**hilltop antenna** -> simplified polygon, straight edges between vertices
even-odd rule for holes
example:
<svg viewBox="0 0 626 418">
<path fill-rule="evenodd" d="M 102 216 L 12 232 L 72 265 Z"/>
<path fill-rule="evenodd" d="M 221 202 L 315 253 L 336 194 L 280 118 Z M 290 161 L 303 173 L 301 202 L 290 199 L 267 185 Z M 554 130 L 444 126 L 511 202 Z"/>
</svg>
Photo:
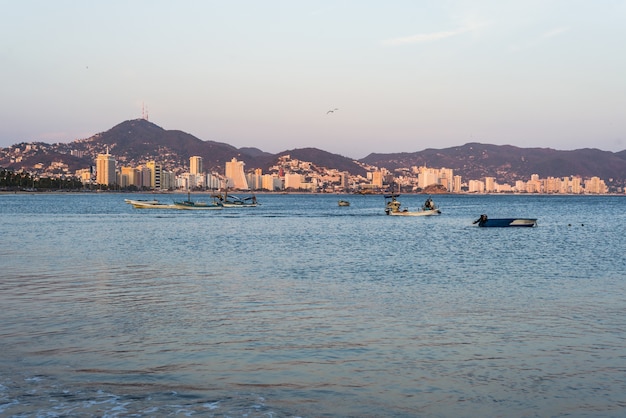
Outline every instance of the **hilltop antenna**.
<svg viewBox="0 0 626 418">
<path fill-rule="evenodd" d="M 143 101 L 142 103 L 142 119 L 144 120 L 148 120 L 148 113 L 147 108 L 144 103 Z"/>
</svg>

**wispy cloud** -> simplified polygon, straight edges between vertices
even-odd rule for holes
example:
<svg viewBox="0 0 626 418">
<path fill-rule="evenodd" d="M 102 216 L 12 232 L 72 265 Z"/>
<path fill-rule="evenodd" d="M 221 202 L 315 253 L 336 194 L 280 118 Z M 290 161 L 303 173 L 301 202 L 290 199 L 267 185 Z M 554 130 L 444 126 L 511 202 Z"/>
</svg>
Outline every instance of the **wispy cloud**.
<svg viewBox="0 0 626 418">
<path fill-rule="evenodd" d="M 419 43 L 439 41 L 440 40 L 453 37 L 476 30 L 483 25 L 479 24 L 469 24 L 449 31 L 445 31 L 426 33 L 417 34 L 409 36 L 384 40 L 380 42 L 381 45 L 390 46 L 394 46 Z"/>
<path fill-rule="evenodd" d="M 512 52 L 516 52 L 536 47 L 540 45 L 545 41 L 552 38 L 559 36 L 570 30 L 566 27 L 558 27 L 545 32 L 538 36 L 522 44 L 513 45 L 509 48 Z"/>
</svg>

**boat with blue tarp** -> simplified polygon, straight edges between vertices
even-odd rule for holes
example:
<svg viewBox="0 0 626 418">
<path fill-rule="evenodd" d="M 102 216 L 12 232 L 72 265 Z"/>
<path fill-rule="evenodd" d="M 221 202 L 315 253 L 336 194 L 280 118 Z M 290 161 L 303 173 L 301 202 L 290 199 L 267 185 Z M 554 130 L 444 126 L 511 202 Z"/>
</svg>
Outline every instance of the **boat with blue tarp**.
<svg viewBox="0 0 626 418">
<path fill-rule="evenodd" d="M 479 218 L 474 221 L 473 224 L 478 224 L 479 227 L 533 227 L 537 225 L 537 219 L 533 218 L 498 218 L 490 219 L 486 214 L 482 214 Z"/>
</svg>

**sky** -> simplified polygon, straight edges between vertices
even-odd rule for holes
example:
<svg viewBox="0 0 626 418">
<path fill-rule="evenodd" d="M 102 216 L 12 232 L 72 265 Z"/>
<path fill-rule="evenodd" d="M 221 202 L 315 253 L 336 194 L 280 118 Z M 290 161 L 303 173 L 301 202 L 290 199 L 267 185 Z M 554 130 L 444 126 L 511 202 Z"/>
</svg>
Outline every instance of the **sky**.
<svg viewBox="0 0 626 418">
<path fill-rule="evenodd" d="M 296 148 L 313 147 L 355 159 L 374 153 L 410 152 L 459 146 L 469 142 L 569 150 L 591 147 L 614 152 L 626 149 L 626 0 L 476 0 L 472 1 L 424 0 L 227 0 L 101 0 L 0 0 L 0 148 L 23 142 L 69 142 L 103 132 L 124 121 L 148 115 L 149 120 L 164 129 L 185 131 L 199 138 L 276 153 Z"/>
</svg>

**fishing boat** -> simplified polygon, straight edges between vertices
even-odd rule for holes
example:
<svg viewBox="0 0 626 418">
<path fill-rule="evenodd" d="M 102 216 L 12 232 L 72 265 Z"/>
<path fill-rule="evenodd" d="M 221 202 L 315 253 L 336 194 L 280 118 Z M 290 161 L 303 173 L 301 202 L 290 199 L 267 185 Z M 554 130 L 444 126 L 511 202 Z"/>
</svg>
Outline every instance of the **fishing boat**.
<svg viewBox="0 0 626 418">
<path fill-rule="evenodd" d="M 482 214 L 478 219 L 473 222 L 473 224 L 478 224 L 479 227 L 533 227 L 537 225 L 537 219 L 533 218 L 502 218 L 490 219 L 486 214 Z"/>
<path fill-rule="evenodd" d="M 350 206 L 350 202 L 345 200 L 339 200 L 338 202 L 338 206 L 340 206 L 345 207 Z"/>
<path fill-rule="evenodd" d="M 244 198 L 233 195 L 230 195 L 225 191 L 223 195 L 221 193 L 212 196 L 217 200 L 217 204 L 225 208 L 243 208 L 256 207 L 258 204 L 256 196 L 242 197 Z"/>
<path fill-rule="evenodd" d="M 441 210 L 437 207 L 435 205 L 429 197 L 420 210 L 416 211 L 409 211 L 408 208 L 402 208 L 400 201 L 396 200 L 399 194 L 392 194 L 390 195 L 385 195 L 385 212 L 387 215 L 398 216 L 426 216 L 441 215 Z"/>
<path fill-rule="evenodd" d="M 188 192 L 188 196 L 187 200 L 181 201 L 175 201 L 174 205 L 177 209 L 186 210 L 217 210 L 222 209 L 221 203 L 215 202 L 210 202 L 192 201 L 190 197 L 190 192 Z"/>
</svg>

